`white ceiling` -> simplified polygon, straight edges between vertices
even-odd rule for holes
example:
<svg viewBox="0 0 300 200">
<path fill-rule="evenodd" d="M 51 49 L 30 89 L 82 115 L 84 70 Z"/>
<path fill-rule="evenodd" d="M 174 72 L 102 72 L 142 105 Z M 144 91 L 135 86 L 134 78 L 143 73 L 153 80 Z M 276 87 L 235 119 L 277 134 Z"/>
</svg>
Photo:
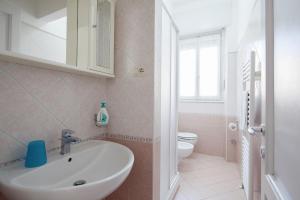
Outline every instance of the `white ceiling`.
<svg viewBox="0 0 300 200">
<path fill-rule="evenodd" d="M 228 26 L 231 22 L 232 17 L 232 0 L 168 0 L 165 2 L 170 10 L 177 25 L 179 29 L 182 34 L 187 34 L 198 33 L 212 30 L 217 29 Z"/>
<path fill-rule="evenodd" d="M 205 4 L 216 4 L 214 5 L 218 6 L 218 4 L 222 4 L 226 3 L 231 4 L 232 0 L 166 0 L 171 4 L 174 9 L 177 9 L 178 7 L 194 5 Z"/>
</svg>

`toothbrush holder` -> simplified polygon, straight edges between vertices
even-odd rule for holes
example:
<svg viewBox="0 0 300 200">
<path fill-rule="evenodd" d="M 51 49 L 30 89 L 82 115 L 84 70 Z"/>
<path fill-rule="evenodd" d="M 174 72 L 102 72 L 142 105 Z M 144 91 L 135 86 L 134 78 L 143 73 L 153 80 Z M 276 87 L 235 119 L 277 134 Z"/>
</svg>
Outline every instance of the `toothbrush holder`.
<svg viewBox="0 0 300 200">
<path fill-rule="evenodd" d="M 25 165 L 26 168 L 32 168 L 41 166 L 47 163 L 47 155 L 45 143 L 43 140 L 35 140 L 37 141 L 32 141 L 28 144 L 27 148 L 27 152 L 26 156 Z"/>
</svg>

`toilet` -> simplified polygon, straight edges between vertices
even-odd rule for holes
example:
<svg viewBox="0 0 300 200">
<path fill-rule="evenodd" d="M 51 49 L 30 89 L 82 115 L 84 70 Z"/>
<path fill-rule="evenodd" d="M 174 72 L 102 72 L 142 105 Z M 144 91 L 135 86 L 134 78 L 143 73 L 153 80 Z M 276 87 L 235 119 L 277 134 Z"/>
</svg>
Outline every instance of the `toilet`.
<svg viewBox="0 0 300 200">
<path fill-rule="evenodd" d="M 181 160 L 188 157 L 192 154 L 194 147 L 194 145 L 186 142 L 178 141 L 177 144 L 178 152 L 178 156 L 179 160 Z"/>
<path fill-rule="evenodd" d="M 197 142 L 198 137 L 195 133 L 185 132 L 178 132 L 177 144 L 178 152 L 178 156 L 179 160 L 181 160 L 188 157 L 193 153 L 194 147 L 194 146 Z"/>
<path fill-rule="evenodd" d="M 186 142 L 194 145 L 198 142 L 197 141 L 198 137 L 197 134 L 189 132 L 178 132 L 178 141 Z"/>
</svg>

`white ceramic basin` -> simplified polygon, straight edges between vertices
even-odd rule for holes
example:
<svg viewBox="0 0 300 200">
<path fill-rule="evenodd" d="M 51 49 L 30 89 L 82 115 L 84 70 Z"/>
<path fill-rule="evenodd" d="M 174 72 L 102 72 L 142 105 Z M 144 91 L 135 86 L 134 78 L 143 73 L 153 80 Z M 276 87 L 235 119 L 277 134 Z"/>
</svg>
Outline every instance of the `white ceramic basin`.
<svg viewBox="0 0 300 200">
<path fill-rule="evenodd" d="M 20 162 L 8 168 L 0 169 L 0 186 L 1 192 L 11 200 L 100 200 L 116 190 L 127 177 L 132 168 L 134 160 L 134 156 L 131 150 L 124 146 L 116 143 L 98 140 L 93 140 L 71 146 L 71 154 L 61 156 L 58 151 L 51 152 L 48 156 L 48 163 L 42 167 L 31 169 L 24 168 L 24 163 Z M 74 186 L 74 182 L 83 180 L 87 183 L 78 186 Z"/>
</svg>

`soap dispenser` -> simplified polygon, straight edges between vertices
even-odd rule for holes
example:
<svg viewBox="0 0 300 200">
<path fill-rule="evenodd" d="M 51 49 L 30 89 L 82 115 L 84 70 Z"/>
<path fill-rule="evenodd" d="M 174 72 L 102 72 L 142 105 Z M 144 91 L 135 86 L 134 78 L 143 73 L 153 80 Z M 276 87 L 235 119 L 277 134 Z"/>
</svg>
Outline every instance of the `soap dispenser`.
<svg viewBox="0 0 300 200">
<path fill-rule="evenodd" d="M 106 103 L 105 101 L 101 101 L 100 104 L 100 110 L 97 115 L 97 123 L 96 121 L 97 126 L 105 126 L 107 125 L 109 120 L 109 116 L 106 108 Z"/>
</svg>

